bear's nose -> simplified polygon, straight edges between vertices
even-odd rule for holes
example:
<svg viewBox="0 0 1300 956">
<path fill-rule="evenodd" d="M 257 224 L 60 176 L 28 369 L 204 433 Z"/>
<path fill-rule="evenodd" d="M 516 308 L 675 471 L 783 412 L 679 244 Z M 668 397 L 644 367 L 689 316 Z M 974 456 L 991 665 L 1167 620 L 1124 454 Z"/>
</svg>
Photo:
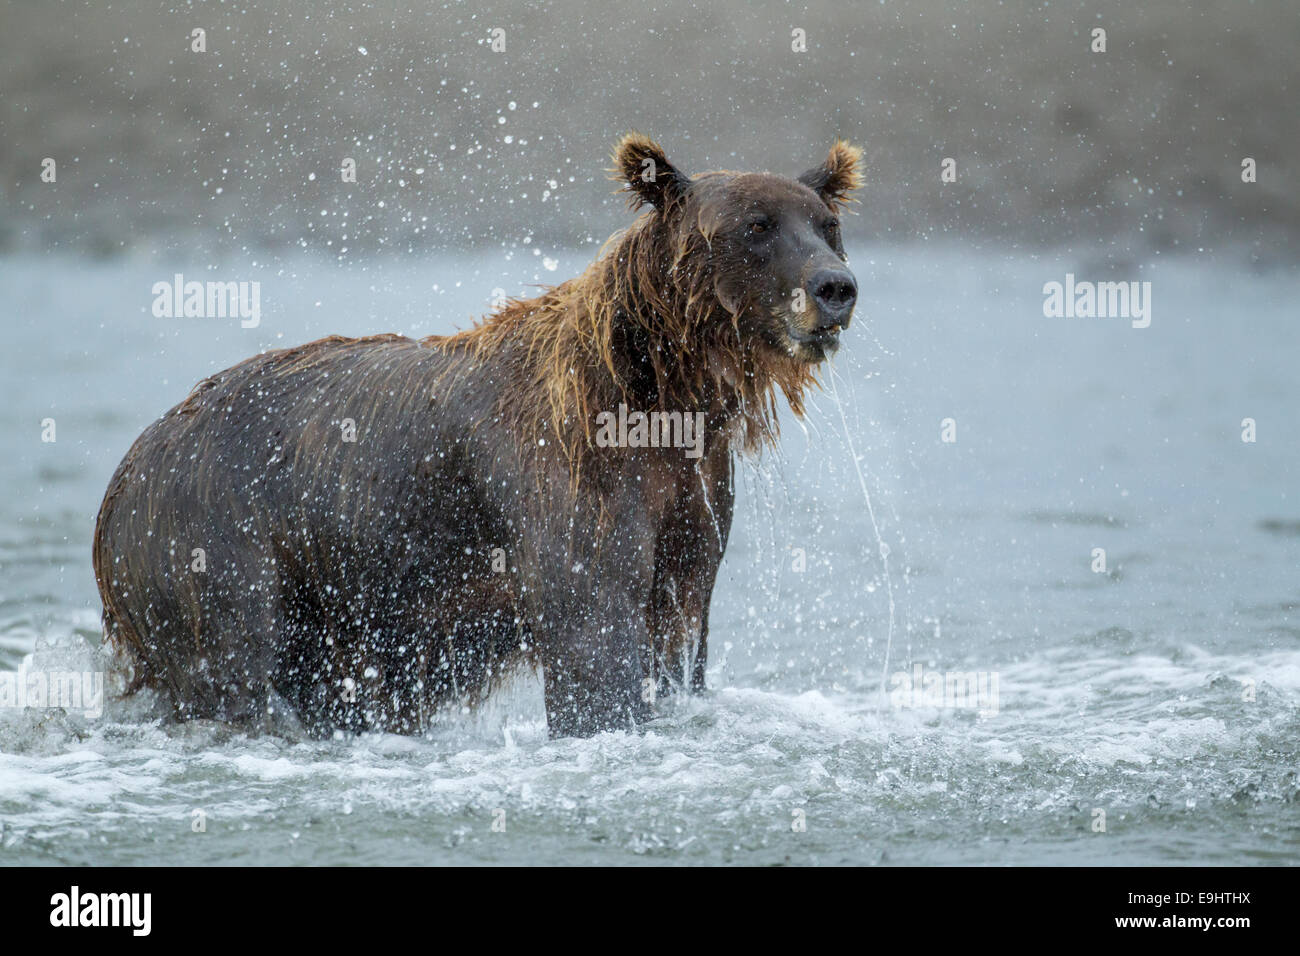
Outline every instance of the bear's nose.
<svg viewBox="0 0 1300 956">
<path fill-rule="evenodd" d="M 809 291 L 819 308 L 817 331 L 822 331 L 836 326 L 847 328 L 856 301 L 857 291 L 856 280 L 850 272 L 840 269 L 824 269 L 816 271 L 809 279 L 808 284 Z"/>
</svg>

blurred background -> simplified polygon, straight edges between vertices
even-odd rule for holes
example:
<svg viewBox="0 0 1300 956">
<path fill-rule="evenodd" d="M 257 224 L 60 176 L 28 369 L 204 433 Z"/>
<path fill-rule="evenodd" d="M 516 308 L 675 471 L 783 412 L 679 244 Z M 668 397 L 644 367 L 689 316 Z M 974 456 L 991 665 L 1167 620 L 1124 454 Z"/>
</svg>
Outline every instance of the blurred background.
<svg viewBox="0 0 1300 956">
<path fill-rule="evenodd" d="M 1300 219 L 1300 131 L 1295 104 L 1300 36 L 1293 0 L 1034 2 L 751 2 L 666 0 L 609 7 L 580 0 L 531 3 L 305 2 L 65 2 L 3 0 L 0 36 L 0 250 L 64 248 L 103 254 L 176 246 L 205 254 L 298 247 L 339 255 L 519 242 L 528 237 L 569 246 L 603 239 L 627 220 L 603 173 L 611 143 L 632 127 L 655 136 L 683 169 L 745 168 L 796 174 L 819 159 L 834 136 L 866 147 L 868 188 L 847 237 L 897 243 L 943 238 L 968 245 L 993 240 L 1019 249 L 1091 243 L 1094 254 L 1123 262 L 1178 250 L 1240 254 L 1266 264 L 1294 263 Z M 45 156 L 59 163 L 56 189 L 38 180 Z M 1258 162 L 1258 183 L 1241 182 L 1241 159 Z M 940 162 L 956 159 L 957 182 L 940 184 Z M 1107 53 L 1091 53 L 1093 27 L 1106 29 Z M 342 158 L 357 160 L 357 182 L 341 182 Z M 206 53 L 191 53 L 192 29 L 206 30 Z M 795 28 L 806 31 L 806 53 L 791 51 Z M 491 49 L 494 29 L 504 30 L 504 52 Z"/>
</svg>

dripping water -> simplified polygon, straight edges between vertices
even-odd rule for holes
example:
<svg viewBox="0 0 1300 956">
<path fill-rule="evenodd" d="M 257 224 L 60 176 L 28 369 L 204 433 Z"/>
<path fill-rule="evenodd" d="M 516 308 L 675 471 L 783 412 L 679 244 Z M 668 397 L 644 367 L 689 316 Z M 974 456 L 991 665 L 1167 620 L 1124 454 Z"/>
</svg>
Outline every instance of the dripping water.
<svg viewBox="0 0 1300 956">
<path fill-rule="evenodd" d="M 840 415 L 845 440 L 859 485 L 862 493 L 882 564 L 888 602 L 888 627 L 884 659 L 882 667 L 880 692 L 883 699 L 887 699 L 887 680 L 895 628 L 896 608 L 892 578 L 889 565 L 890 550 L 880 531 L 870 493 L 865 480 L 844 409 L 836 384 L 837 377 L 833 372 L 828 377 L 831 393 Z"/>
</svg>

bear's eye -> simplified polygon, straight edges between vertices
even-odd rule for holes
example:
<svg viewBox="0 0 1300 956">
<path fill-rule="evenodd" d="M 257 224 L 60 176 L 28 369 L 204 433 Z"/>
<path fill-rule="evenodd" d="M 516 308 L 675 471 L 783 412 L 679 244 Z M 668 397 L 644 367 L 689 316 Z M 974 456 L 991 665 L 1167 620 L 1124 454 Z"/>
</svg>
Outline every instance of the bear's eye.
<svg viewBox="0 0 1300 956">
<path fill-rule="evenodd" d="M 768 218 L 759 218 L 751 221 L 748 225 L 748 233 L 752 236 L 760 236 L 769 232 L 774 228 L 774 224 Z"/>
<path fill-rule="evenodd" d="M 840 227 L 838 220 L 830 220 L 825 227 L 825 233 L 828 239 L 833 243 L 838 236 Z"/>
</svg>

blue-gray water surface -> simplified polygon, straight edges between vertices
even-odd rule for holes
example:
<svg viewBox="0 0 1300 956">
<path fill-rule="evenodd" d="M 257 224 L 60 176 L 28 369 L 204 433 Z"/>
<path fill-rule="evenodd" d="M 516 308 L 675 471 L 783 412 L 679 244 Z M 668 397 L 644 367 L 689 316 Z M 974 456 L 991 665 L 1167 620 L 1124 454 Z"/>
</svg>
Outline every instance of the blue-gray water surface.
<svg viewBox="0 0 1300 956">
<path fill-rule="evenodd" d="M 481 713 L 443 715 L 423 738 L 376 735 L 325 741 L 245 734 L 213 723 L 164 724 L 144 699 L 108 700 L 102 715 L 0 706 L 0 864 L 818 863 L 823 864 L 1288 864 L 1300 856 L 1300 353 L 1300 278 L 1184 257 L 1113 275 L 1067 257 L 915 247 L 851 249 L 862 292 L 858 314 L 803 423 L 785 414 L 781 446 L 740 470 L 736 523 L 713 602 L 707 696 L 673 700 L 643 732 L 549 741 L 536 676 L 523 674 Z M 536 254 L 528 248 L 347 267 L 313 259 L 200 266 L 177 260 L 0 259 L 0 669 L 95 670 L 101 631 L 89 550 L 94 517 L 109 476 L 137 434 L 203 377 L 258 351 L 330 334 L 436 333 L 467 325 L 499 288 L 511 296 L 579 272 L 593 250 Z M 179 272 L 188 278 L 260 280 L 262 320 L 154 318 L 151 287 Z M 1151 326 L 1136 329 L 1127 318 L 1045 318 L 1043 286 L 1070 273 L 1081 279 L 1151 281 Z M 926 680 L 974 674 L 985 695 L 926 695 Z"/>
</svg>

